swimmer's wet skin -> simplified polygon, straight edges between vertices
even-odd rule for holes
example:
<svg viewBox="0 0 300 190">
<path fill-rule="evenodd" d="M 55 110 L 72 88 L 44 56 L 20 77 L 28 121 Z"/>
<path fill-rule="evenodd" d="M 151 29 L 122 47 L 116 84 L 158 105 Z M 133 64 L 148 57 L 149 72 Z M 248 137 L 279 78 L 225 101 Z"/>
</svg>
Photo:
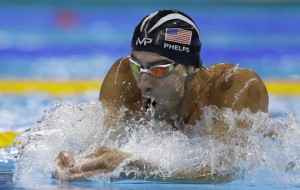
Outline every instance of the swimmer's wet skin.
<svg viewBox="0 0 300 190">
<path fill-rule="evenodd" d="M 229 64 L 221 63 L 205 68 L 200 58 L 201 45 L 198 28 L 192 19 L 184 13 L 174 10 L 161 10 L 146 16 L 135 29 L 132 40 L 132 51 L 130 55 L 122 58 L 114 63 L 104 80 L 100 92 L 99 100 L 111 110 L 111 116 L 121 107 L 125 106 L 128 111 L 124 119 L 150 117 L 142 113 L 153 108 L 153 117 L 158 120 L 165 121 L 184 133 L 187 125 L 194 125 L 201 120 L 205 106 L 214 106 L 219 109 L 226 108 L 239 112 L 246 108 L 254 112 L 260 111 L 268 112 L 268 94 L 264 83 L 255 72 Z M 126 158 L 131 157 L 131 153 L 127 153 L 117 149 L 99 148 L 103 151 L 96 150 L 93 157 L 88 159 L 86 163 L 63 164 L 68 157 L 61 153 L 57 156 L 58 166 L 56 178 L 63 180 L 86 179 L 97 174 L 113 172 Z M 213 171 L 211 165 L 204 165 L 201 169 L 190 171 L 184 171 L 178 172 L 164 180 L 172 181 L 200 183 L 215 182 L 227 182 L 233 179 L 234 172 L 222 174 Z M 209 131 L 204 131 L 201 135 L 218 140 L 224 144 L 228 143 L 228 139 L 221 138 L 223 133 L 227 131 L 229 127 L 220 117 L 213 125 Z M 251 124 L 241 121 L 237 121 L 239 130 L 246 130 L 250 128 Z M 107 126 L 114 126 L 113 119 L 108 117 Z M 86 166 L 84 171 L 80 170 L 80 166 Z M 234 151 L 232 151 L 231 157 L 234 157 Z M 151 167 L 155 167 L 150 163 Z"/>
</svg>

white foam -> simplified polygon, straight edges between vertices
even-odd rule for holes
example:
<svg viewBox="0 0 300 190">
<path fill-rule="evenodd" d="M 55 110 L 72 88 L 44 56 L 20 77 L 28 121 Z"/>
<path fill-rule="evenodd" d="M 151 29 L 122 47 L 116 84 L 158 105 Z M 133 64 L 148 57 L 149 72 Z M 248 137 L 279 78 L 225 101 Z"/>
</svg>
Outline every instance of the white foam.
<svg viewBox="0 0 300 190">
<path fill-rule="evenodd" d="M 54 171 L 55 164 L 54 159 L 62 149 L 67 149 L 74 152 L 76 160 L 80 163 L 86 155 L 101 145 L 118 148 L 124 151 L 133 153 L 132 159 L 144 158 L 158 167 L 150 173 L 163 180 L 181 171 L 201 168 L 206 165 L 211 165 L 215 172 L 223 174 L 239 169 L 236 178 L 245 182 L 266 183 L 264 182 L 300 184 L 300 178 L 300 149 L 298 141 L 300 133 L 300 125 L 296 118 L 291 114 L 284 118 L 271 118 L 269 114 L 260 112 L 254 114 L 246 110 L 238 114 L 229 109 L 219 110 L 213 107 L 204 109 L 204 118 L 194 126 L 190 126 L 184 135 L 181 131 L 172 131 L 172 127 L 166 123 L 153 120 L 148 122 L 134 121 L 122 121 L 121 117 L 126 109 L 120 109 L 115 119 L 116 124 L 108 128 L 104 128 L 104 119 L 111 116 L 100 102 L 94 102 L 75 104 L 67 104 L 58 102 L 44 115 L 36 126 L 21 134 L 18 139 L 23 145 L 19 147 L 19 151 L 14 177 L 25 184 L 28 180 L 32 183 L 39 179 L 51 181 L 51 175 Z M 221 136 L 224 141 L 218 141 L 209 137 L 198 137 L 205 131 L 211 130 L 213 120 L 222 117 L 229 126 L 229 130 Z M 236 119 L 242 119 L 252 124 L 252 129 L 247 131 L 237 128 Z M 117 175 L 124 168 L 119 168 L 114 172 L 92 180 L 106 180 Z M 232 150 L 235 156 L 228 156 Z M 266 135 L 272 133 L 277 134 L 269 137 Z M 246 137 L 247 141 L 240 140 Z M 290 166 L 291 170 L 285 170 Z"/>
</svg>

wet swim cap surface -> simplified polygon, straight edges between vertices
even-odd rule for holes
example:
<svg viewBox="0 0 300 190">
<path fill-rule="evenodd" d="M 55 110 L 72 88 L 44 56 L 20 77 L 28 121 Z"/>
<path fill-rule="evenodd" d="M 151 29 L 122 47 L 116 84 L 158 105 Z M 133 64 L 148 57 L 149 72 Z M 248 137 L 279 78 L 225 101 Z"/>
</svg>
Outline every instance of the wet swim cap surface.
<svg viewBox="0 0 300 190">
<path fill-rule="evenodd" d="M 191 65 L 197 67 L 201 67 L 202 63 L 200 57 L 201 43 L 199 39 L 199 32 L 197 27 L 193 20 L 188 16 L 180 11 L 172 10 L 160 10 L 149 15 L 144 18 L 138 25 L 135 29 L 131 43 L 133 51 L 144 51 L 153 52 L 173 60 L 178 63 L 185 65 Z"/>
</svg>

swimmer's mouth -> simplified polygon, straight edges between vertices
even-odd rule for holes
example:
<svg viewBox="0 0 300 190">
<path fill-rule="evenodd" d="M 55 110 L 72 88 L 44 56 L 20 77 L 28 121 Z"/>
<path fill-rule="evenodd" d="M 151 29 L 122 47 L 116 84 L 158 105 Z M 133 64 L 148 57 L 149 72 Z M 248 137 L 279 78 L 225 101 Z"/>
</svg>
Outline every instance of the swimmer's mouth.
<svg viewBox="0 0 300 190">
<path fill-rule="evenodd" d="M 146 111 L 150 108 L 155 108 L 157 105 L 157 103 L 154 99 L 150 98 L 144 98 L 144 110 Z"/>
</svg>

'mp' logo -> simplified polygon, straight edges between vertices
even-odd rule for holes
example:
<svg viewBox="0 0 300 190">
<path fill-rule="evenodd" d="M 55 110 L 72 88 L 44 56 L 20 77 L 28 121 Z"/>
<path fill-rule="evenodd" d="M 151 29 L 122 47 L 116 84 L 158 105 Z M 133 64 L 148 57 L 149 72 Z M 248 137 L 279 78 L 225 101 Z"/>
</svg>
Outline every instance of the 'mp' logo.
<svg viewBox="0 0 300 190">
<path fill-rule="evenodd" d="M 139 36 L 136 41 L 136 45 L 142 45 L 146 46 L 147 44 L 152 43 L 152 39 L 150 38 L 144 38 L 141 40 L 140 40 Z"/>
</svg>

